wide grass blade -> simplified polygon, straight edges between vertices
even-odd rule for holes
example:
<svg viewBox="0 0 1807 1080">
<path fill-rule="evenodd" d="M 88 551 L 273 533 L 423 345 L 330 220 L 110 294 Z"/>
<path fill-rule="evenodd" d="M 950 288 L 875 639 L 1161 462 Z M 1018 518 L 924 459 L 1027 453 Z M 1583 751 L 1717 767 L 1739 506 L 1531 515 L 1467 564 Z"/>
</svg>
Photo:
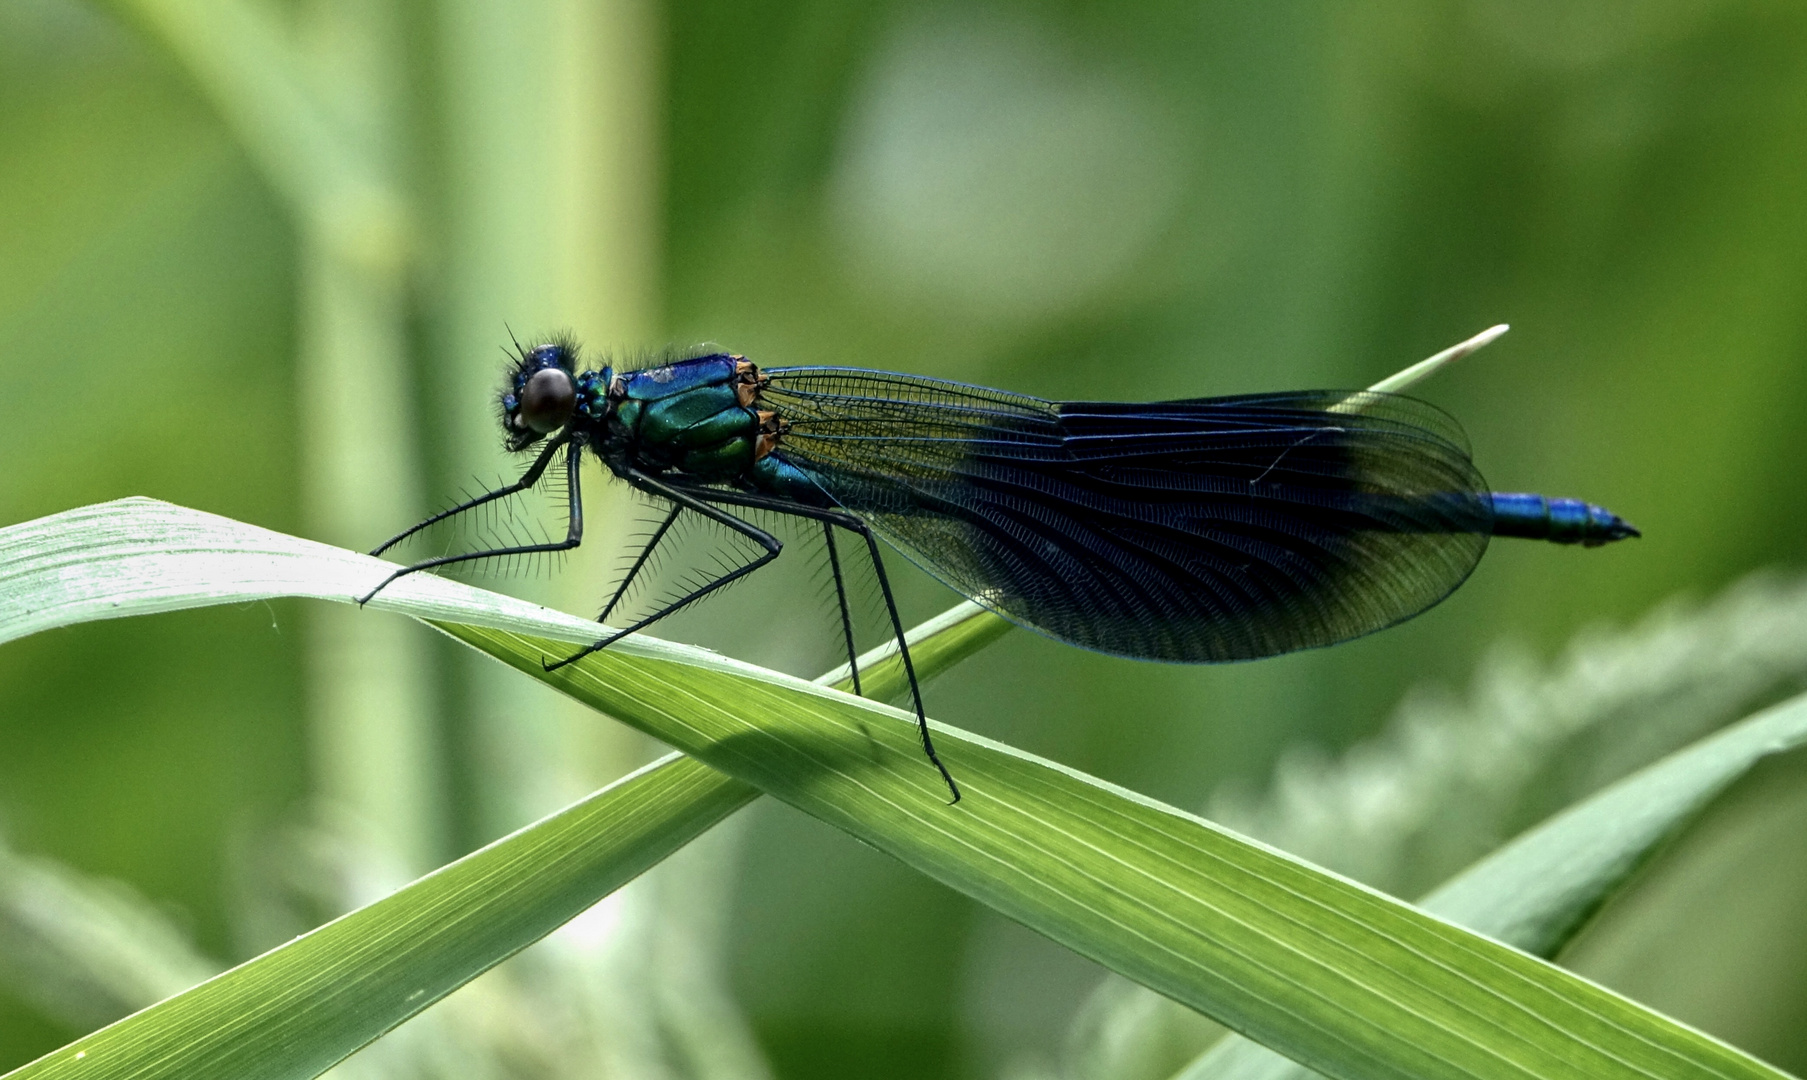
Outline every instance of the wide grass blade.
<svg viewBox="0 0 1807 1080">
<path fill-rule="evenodd" d="M 672 662 L 597 655 L 547 674 L 541 666 L 561 648 L 505 631 L 447 626 L 448 632 L 585 701 L 850 833 L 1104 964 L 1332 1076 L 1777 1076 L 1760 1062 L 1557 968 L 1150 800 L 955 729 L 937 727 L 937 745 L 967 794 L 951 807 L 904 714 L 798 684 L 793 688 L 721 678 Z"/>
<path fill-rule="evenodd" d="M 977 737 L 942 727 L 937 741 L 968 795 L 955 807 L 920 753 L 909 716 L 892 709 L 692 649 L 637 640 L 548 674 L 542 664 L 595 631 L 580 621 L 447 582 L 421 580 L 387 601 L 684 751 L 736 780 L 777 795 L 1100 962 L 1330 1075 L 1346 1077 L 1749 1077 L 1781 1075 L 1760 1062 L 1543 962 L 1163 805 Z M 80 511 L 0 532 L 0 640 L 16 621 L 44 625 L 148 609 L 296 594 L 341 599 L 365 586 L 382 563 L 177 508 L 139 502 Z M 278 1048 L 245 1039 L 245 1062 Z M 300 990 L 281 1007 L 295 1010 L 311 999 Z"/>
</svg>

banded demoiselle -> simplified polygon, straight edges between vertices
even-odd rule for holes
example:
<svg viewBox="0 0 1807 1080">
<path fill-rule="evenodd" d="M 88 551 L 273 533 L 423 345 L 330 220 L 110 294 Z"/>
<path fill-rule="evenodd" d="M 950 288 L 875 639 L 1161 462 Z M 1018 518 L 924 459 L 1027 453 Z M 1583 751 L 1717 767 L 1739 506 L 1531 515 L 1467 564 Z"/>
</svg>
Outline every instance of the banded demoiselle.
<svg viewBox="0 0 1807 1080">
<path fill-rule="evenodd" d="M 669 508 L 600 617 L 606 618 L 681 514 L 712 520 L 755 543 L 761 553 L 547 668 L 558 668 L 633 633 L 772 562 L 783 548 L 779 540 L 735 511 L 763 510 L 820 523 L 833 573 L 856 692 L 859 676 L 835 530 L 858 536 L 871 560 L 909 683 L 923 747 L 958 802 L 959 788 L 935 752 L 898 611 L 877 545 L 881 536 L 931 575 L 1008 620 L 1088 649 L 1140 659 L 1201 663 L 1252 659 L 1334 644 L 1399 623 L 1436 604 L 1466 579 L 1495 535 L 1595 546 L 1639 533 L 1609 510 L 1577 500 L 1489 492 L 1453 419 L 1429 404 L 1388 392 L 1304 391 L 1148 403 L 1058 402 L 927 377 L 843 367 L 760 368 L 741 355 L 708 350 L 641 370 L 584 369 L 574 342 L 559 340 L 516 351 L 499 400 L 507 449 L 538 452 L 519 480 L 438 513 L 375 549 L 381 552 L 428 526 L 532 488 L 562 459 L 570 505 L 565 539 L 446 555 L 397 569 L 363 600 L 404 574 L 479 559 L 575 549 L 584 534 L 578 462 L 588 449 L 616 476 Z"/>
</svg>

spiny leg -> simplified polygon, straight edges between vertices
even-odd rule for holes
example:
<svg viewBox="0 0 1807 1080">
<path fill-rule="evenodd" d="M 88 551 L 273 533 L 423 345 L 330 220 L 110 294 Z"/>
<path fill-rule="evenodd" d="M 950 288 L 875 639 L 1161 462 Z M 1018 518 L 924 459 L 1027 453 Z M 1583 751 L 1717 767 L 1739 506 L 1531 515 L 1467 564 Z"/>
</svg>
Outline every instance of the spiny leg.
<svg viewBox="0 0 1807 1080">
<path fill-rule="evenodd" d="M 864 521 L 845 511 L 807 506 L 793 501 L 754 494 L 706 488 L 691 489 L 697 498 L 724 504 L 772 511 L 834 524 L 861 535 L 866 542 L 893 629 L 910 690 L 925 754 L 940 773 L 952 796 L 951 804 L 961 800 L 960 789 L 934 749 L 920 690 L 902 623 L 886 574 L 875 534 Z"/>
<path fill-rule="evenodd" d="M 458 505 L 435 514 L 396 535 L 368 554 L 377 556 L 402 541 L 428 527 L 490 502 L 516 494 L 533 486 L 541 477 L 549 465 L 555 452 L 566 443 L 568 437 L 562 435 L 548 444 L 518 481 L 468 500 Z"/>
<path fill-rule="evenodd" d="M 849 663 L 850 676 L 855 696 L 863 696 L 856 649 L 845 587 L 831 522 L 823 521 L 824 537 L 835 586 Z"/>
<path fill-rule="evenodd" d="M 545 671 L 552 671 L 600 650 L 770 563 L 782 552 L 782 544 L 769 533 L 698 498 L 688 490 L 670 485 L 637 470 L 628 470 L 624 478 L 642 490 L 661 497 L 729 528 L 753 540 L 766 550 L 750 562 L 690 592 L 676 601 L 572 655 L 553 663 L 541 662 Z"/>
<path fill-rule="evenodd" d="M 396 570 L 357 602 L 362 605 L 395 580 L 405 575 L 432 568 L 485 558 L 570 550 L 580 546 L 583 529 L 581 494 L 579 479 L 580 444 L 570 444 L 567 455 L 567 476 L 569 511 L 567 536 L 564 541 L 514 546 L 433 558 Z M 519 483 L 473 500 L 454 510 L 443 513 L 397 537 L 401 539 L 427 524 L 530 486 L 543 473 L 552 453 L 560 444 L 555 444 L 542 453 Z"/>
<path fill-rule="evenodd" d="M 598 618 L 598 622 L 604 622 L 621 600 L 635 578 L 648 561 L 653 552 L 664 537 L 684 508 L 674 504 L 670 513 L 654 533 L 642 550 Z"/>
</svg>

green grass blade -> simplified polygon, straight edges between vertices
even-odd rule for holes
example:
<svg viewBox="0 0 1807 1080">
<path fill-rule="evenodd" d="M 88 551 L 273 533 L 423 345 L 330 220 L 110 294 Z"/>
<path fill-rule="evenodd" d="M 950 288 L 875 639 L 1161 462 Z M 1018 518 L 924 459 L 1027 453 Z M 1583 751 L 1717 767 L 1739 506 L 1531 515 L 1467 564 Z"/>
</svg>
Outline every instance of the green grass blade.
<svg viewBox="0 0 1807 1080">
<path fill-rule="evenodd" d="M 1160 804 L 977 737 L 938 726 L 937 746 L 967 793 L 951 807 L 904 714 L 809 687 L 750 681 L 669 661 L 600 654 L 547 674 L 541 664 L 563 652 L 557 644 L 496 630 L 444 625 L 447 632 L 696 757 L 791 803 L 1076 950 L 1333 1076 L 1731 1077 L 1780 1075 L 1754 1059 L 1548 964 Z"/>
<path fill-rule="evenodd" d="M 759 795 L 756 789 L 673 754 L 612 786 L 325 927 L 80 1040 L 8 1076 L 159 1077 L 312 1077 L 555 928 Z M 369 578 L 374 560 L 150 500 L 126 500 L 0 529 L 0 641 L 42 629 L 106 617 L 289 593 L 350 598 L 342 581 Z M 982 647 L 1008 626 L 972 605 L 962 605 L 909 633 L 920 674 L 926 679 Z M 593 638 L 595 625 L 434 579 L 424 584 L 437 601 L 402 595 L 383 604 L 459 604 L 454 610 L 508 624 L 566 626 L 575 641 Z M 873 681 L 884 690 L 887 670 L 876 654 Z M 820 681 L 831 686 L 841 675 L 832 671 Z"/>
<path fill-rule="evenodd" d="M 449 865 L 376 903 L 12 1072 L 9 1077 L 301 1078 L 314 1076 L 500 961 L 549 933 L 755 797 L 754 788 L 676 754 L 642 770 L 564 811 Z"/>
<path fill-rule="evenodd" d="M 1436 373 L 1444 367 L 1483 348 L 1505 334 L 1510 328 L 1505 324 L 1498 324 L 1474 336 L 1442 351 L 1370 386 L 1365 393 L 1352 395 L 1328 410 L 1333 412 L 1354 413 L 1362 411 L 1371 401 L 1370 395 L 1378 393 L 1403 393 L 1412 386 Z"/>
<path fill-rule="evenodd" d="M 920 680 L 927 680 L 987 646 L 1010 630 L 1013 624 L 971 601 L 965 601 L 906 633 L 913 663 Z M 908 684 L 895 642 L 890 641 L 858 657 L 863 696 L 877 700 L 889 700 L 906 692 Z M 842 664 L 815 681 L 845 690 L 850 689 L 849 665 Z"/>
<path fill-rule="evenodd" d="M 1436 889 L 1420 903 L 1426 910 L 1539 956 L 1555 956 L 1639 868 L 1726 790 L 1765 758 L 1807 745 L 1807 696 L 1802 696 L 1734 724 L 1614 784 L 1530 830 Z M 1231 1036 L 1211 1048 L 1176 1076 L 1176 1080 L 1302 1080 L 1314 1073 L 1248 1040 Z"/>
<path fill-rule="evenodd" d="M 448 581 L 400 581 L 383 605 L 434 619 L 447 631 L 660 738 L 740 782 L 777 795 L 1106 965 L 1334 1076 L 1756 1077 L 1780 1075 L 1753 1059 L 1545 963 L 1165 806 L 994 743 L 942 727 L 938 742 L 969 797 L 951 808 L 935 772 L 923 761 L 906 714 L 694 649 L 639 639 L 547 675 L 541 663 L 595 632 L 588 624 Z M 128 500 L 0 531 L 0 641 L 29 626 L 276 595 L 308 595 L 343 600 L 385 565 L 374 560 L 162 504 Z"/>
</svg>

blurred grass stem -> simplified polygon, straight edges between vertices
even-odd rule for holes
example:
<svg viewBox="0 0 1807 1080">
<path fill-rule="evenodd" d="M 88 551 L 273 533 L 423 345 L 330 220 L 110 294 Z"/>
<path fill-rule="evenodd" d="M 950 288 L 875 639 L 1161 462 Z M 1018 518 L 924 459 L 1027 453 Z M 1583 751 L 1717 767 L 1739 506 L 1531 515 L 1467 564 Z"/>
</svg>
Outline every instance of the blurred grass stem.
<svg viewBox="0 0 1807 1080">
<path fill-rule="evenodd" d="M 525 338 L 565 330 L 592 344 L 645 339 L 657 310 L 656 17 L 644 0 L 491 1 L 440 5 L 440 62 L 457 77 L 442 80 L 440 105 L 446 124 L 447 226 L 443 288 L 429 379 L 435 387 L 434 489 L 450 491 L 471 482 L 488 483 L 517 467 L 502 453 L 493 415 L 501 352 L 510 331 Z M 453 661 L 466 694 L 455 740 L 461 850 L 521 825 L 645 761 L 650 745 L 624 728 L 599 729 L 579 708 L 519 681 L 462 649 Z M 594 613 L 616 550 L 632 524 L 627 501 L 614 485 L 587 484 L 585 544 L 534 598 L 578 613 Z"/>
<path fill-rule="evenodd" d="M 359 549 L 418 514 L 422 504 L 414 389 L 409 378 L 407 325 L 412 223 L 417 217 L 400 185 L 396 160 L 404 104 L 393 5 L 344 3 L 311 4 L 285 24 L 271 7 L 238 0 L 124 0 L 186 68 L 289 211 L 300 245 L 299 343 L 296 374 L 304 517 L 313 536 Z M 310 622 L 308 686 L 317 788 L 350 813 L 410 876 L 438 863 L 443 847 L 426 639 L 409 627 L 333 609 Z"/>
</svg>

